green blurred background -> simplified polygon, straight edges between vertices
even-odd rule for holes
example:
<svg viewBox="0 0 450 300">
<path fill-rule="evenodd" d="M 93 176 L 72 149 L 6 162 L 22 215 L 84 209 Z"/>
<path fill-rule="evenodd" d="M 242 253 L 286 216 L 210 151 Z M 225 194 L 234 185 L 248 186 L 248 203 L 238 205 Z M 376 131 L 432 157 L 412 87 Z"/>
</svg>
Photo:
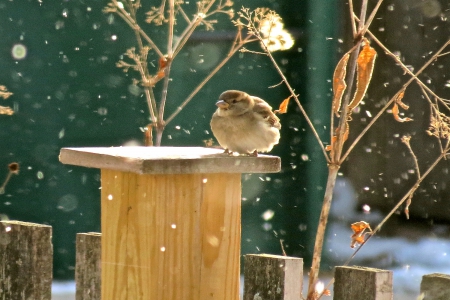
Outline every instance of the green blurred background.
<svg viewBox="0 0 450 300">
<path fill-rule="evenodd" d="M 14 95 L 0 104 L 14 107 L 15 115 L 0 117 L 0 178 L 5 178 L 9 162 L 20 163 L 20 174 L 13 177 L 0 197 L 0 214 L 6 218 L 52 225 L 55 260 L 55 278 L 64 279 L 74 277 L 75 233 L 100 230 L 99 217 L 99 170 L 63 165 L 57 159 L 61 147 L 108 146 L 142 143 L 143 135 L 140 128 L 147 125 L 149 116 L 142 90 L 132 85 L 133 72 L 125 73 L 115 65 L 127 49 L 135 45 L 134 35 L 128 26 L 117 16 L 101 13 L 107 1 L 49 1 L 24 0 L 0 2 L 0 84 L 7 86 Z M 296 106 L 292 102 L 287 114 L 281 116 L 282 138 L 271 154 L 282 156 L 282 172 L 278 174 L 263 174 L 243 175 L 242 245 L 243 253 L 281 253 L 280 239 L 284 240 L 285 252 L 309 259 L 323 192 L 326 167 L 321 152 Z M 234 7 L 268 7 L 277 11 L 284 19 L 286 27 L 295 37 L 294 48 L 273 54 L 307 109 L 320 134 L 326 137 L 332 72 L 340 44 L 337 39 L 340 15 L 344 15 L 336 1 L 260 0 L 236 1 Z M 275 108 L 290 94 L 283 85 L 277 85 L 281 80 L 266 56 L 239 52 L 225 66 L 195 97 L 164 132 L 163 146 L 203 146 L 205 140 L 212 138 L 209 123 L 218 95 L 226 89 L 239 89 L 266 99 Z M 236 30 L 224 14 L 213 32 L 197 31 L 174 62 L 166 112 L 171 113 L 227 52 L 232 41 L 229 37 Z M 143 25 L 153 38 L 164 46 L 165 28 Z M 15 45 L 25 45 L 28 54 L 22 59 L 15 59 L 11 52 Z M 158 58 L 154 55 L 149 59 L 156 64 Z M 150 1 L 151 5 L 158 5 L 160 1 Z M 256 43 L 251 49 L 259 50 Z M 195 8 L 194 1 L 188 7 Z"/>
</svg>

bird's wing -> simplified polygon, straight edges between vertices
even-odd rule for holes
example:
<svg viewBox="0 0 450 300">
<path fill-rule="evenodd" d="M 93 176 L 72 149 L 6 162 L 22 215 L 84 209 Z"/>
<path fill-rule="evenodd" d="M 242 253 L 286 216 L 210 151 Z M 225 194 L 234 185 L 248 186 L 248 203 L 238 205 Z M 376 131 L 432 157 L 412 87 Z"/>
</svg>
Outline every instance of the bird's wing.
<svg viewBox="0 0 450 300">
<path fill-rule="evenodd" d="M 279 118 L 272 112 L 272 107 L 266 102 L 260 98 L 252 96 L 255 104 L 253 110 L 254 112 L 259 114 L 273 127 L 278 128 L 276 129 L 281 129 L 281 126 Z"/>
</svg>

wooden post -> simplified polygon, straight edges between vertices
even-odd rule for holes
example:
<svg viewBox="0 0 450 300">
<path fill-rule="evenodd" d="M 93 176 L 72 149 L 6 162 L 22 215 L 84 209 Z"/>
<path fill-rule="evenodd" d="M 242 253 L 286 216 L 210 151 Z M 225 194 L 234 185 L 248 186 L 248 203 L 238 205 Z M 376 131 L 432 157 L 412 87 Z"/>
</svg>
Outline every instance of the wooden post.
<svg viewBox="0 0 450 300">
<path fill-rule="evenodd" d="M 47 300 L 51 300 L 51 294 L 53 251 L 51 240 L 52 234 L 52 230 L 51 226 L 14 221 L 0 221 L 0 299 L 24 299 Z"/>
<path fill-rule="evenodd" d="M 372 300 L 393 300 L 392 271 L 354 266 L 351 267 L 341 266 L 335 268 L 334 300 L 353 300 L 357 299 Z"/>
<path fill-rule="evenodd" d="M 265 300 L 296 300 L 301 299 L 303 278 L 303 259 L 299 258 L 264 254 L 258 255 L 249 254 L 251 255 L 245 255 L 244 266 L 244 300 L 264 299 Z"/>
<path fill-rule="evenodd" d="M 270 156 L 228 156 L 218 149 L 203 148 L 149 147 L 119 147 L 115 148 L 66 148 L 61 150 L 60 161 L 64 163 L 101 169 L 102 287 L 102 299 L 125 299 L 132 300 L 163 299 L 168 300 L 191 299 L 239 299 L 240 225 L 241 199 L 241 173 L 259 173 L 278 172 L 280 168 L 280 158 Z"/>
<path fill-rule="evenodd" d="M 76 290 L 76 300 L 101 300 L 101 233 L 78 233 L 76 240 L 76 266 L 75 270 Z"/>
<path fill-rule="evenodd" d="M 446 300 L 450 299 L 450 275 L 443 274 L 437 273 L 423 275 L 420 287 L 420 293 L 424 297 L 420 299 L 427 300 Z"/>
</svg>

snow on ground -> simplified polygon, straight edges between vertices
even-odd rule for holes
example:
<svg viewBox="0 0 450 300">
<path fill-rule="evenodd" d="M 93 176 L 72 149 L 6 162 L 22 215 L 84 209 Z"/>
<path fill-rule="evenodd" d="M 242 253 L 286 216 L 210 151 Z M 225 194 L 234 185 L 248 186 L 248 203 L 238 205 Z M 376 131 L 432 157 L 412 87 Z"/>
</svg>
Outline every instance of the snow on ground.
<svg viewBox="0 0 450 300">
<path fill-rule="evenodd" d="M 407 300 L 416 299 L 419 295 L 421 279 L 423 275 L 434 273 L 450 274 L 450 240 L 433 232 L 415 231 L 413 224 L 406 223 L 404 232 L 408 232 L 408 238 L 400 236 L 394 237 L 381 237 L 376 235 L 368 241 L 357 254 L 350 264 L 389 270 L 393 270 L 394 300 Z M 352 254 L 354 250 L 350 248 L 350 237 L 353 233 L 350 228 L 351 223 L 363 220 L 369 222 L 373 229 L 384 217 L 378 213 L 365 214 L 357 212 L 353 209 L 356 205 L 355 195 L 349 182 L 341 178 L 336 185 L 336 192 L 331 214 L 325 251 L 332 265 L 342 265 Z M 448 231 L 449 225 L 442 225 L 443 229 L 436 225 L 436 231 Z"/>
</svg>

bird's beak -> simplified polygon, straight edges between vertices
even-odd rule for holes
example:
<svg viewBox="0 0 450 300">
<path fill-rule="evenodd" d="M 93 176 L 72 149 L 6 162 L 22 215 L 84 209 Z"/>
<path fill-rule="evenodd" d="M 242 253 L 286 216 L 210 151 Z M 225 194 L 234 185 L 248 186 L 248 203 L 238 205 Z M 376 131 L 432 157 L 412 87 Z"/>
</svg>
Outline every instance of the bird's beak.
<svg viewBox="0 0 450 300">
<path fill-rule="evenodd" d="M 223 109 L 228 109 L 229 105 L 228 103 L 223 100 L 218 100 L 220 101 L 216 102 L 216 106 Z"/>
</svg>

